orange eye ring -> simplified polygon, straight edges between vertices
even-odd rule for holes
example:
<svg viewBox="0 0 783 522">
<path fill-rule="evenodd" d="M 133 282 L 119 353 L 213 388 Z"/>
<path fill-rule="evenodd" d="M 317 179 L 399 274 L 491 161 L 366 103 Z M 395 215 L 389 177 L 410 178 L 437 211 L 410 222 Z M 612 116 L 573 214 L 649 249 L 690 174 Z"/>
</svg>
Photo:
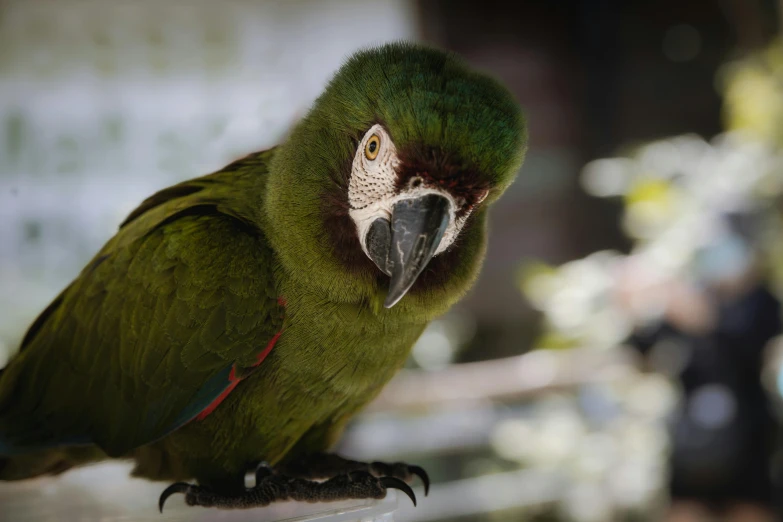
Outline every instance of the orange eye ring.
<svg viewBox="0 0 783 522">
<path fill-rule="evenodd" d="M 365 147 L 365 155 L 368 160 L 374 160 L 378 156 L 380 149 L 381 142 L 380 138 L 377 134 L 373 134 L 368 140 Z"/>
</svg>

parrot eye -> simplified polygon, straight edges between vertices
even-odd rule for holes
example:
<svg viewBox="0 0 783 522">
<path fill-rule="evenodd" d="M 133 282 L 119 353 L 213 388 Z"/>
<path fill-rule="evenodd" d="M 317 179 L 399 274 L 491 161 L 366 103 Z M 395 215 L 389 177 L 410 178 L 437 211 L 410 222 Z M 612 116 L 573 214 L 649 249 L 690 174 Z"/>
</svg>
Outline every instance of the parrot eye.
<svg viewBox="0 0 783 522">
<path fill-rule="evenodd" d="M 377 134 L 373 134 L 369 139 L 365 147 L 365 156 L 370 160 L 374 160 L 378 155 L 380 148 L 380 138 Z"/>
</svg>

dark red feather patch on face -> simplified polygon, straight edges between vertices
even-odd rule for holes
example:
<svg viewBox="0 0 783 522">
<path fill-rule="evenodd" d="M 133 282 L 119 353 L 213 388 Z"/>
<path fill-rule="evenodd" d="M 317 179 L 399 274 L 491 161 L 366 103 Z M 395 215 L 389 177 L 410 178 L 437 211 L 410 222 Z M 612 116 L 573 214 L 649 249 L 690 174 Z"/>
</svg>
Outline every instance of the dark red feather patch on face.
<svg viewBox="0 0 783 522">
<path fill-rule="evenodd" d="M 398 177 L 396 187 L 397 193 L 421 184 L 425 187 L 436 188 L 451 194 L 459 206 L 456 217 L 461 217 L 466 213 L 471 210 L 485 198 L 489 190 L 490 186 L 475 169 L 464 166 L 462 162 L 436 149 L 411 149 L 400 151 L 398 156 L 401 162 L 398 171 Z"/>
</svg>

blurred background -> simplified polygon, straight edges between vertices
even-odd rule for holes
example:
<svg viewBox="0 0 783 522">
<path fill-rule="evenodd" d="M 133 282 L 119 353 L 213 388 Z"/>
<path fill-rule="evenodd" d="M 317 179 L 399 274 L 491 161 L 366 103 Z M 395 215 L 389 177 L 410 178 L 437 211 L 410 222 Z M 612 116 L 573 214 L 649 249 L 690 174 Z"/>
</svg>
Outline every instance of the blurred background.
<svg viewBox="0 0 783 522">
<path fill-rule="evenodd" d="M 178 181 L 210 172 L 249 152 L 269 147 L 282 140 L 345 58 L 360 47 L 398 39 L 423 41 L 455 52 L 508 85 L 527 112 L 532 142 L 519 178 L 493 209 L 489 252 L 481 279 L 466 300 L 422 334 L 405 369 L 351 427 L 337 450 L 361 460 L 409 460 L 426 467 L 435 485 L 415 510 L 404 498 L 394 514 L 395 501 L 361 507 L 364 519 L 439 521 L 615 521 L 692 520 L 767 521 L 783 519 L 783 442 L 778 429 L 783 411 L 783 347 L 779 299 L 783 294 L 783 43 L 777 39 L 783 8 L 776 0 L 565 0 L 560 2 L 436 0 L 224 1 L 0 0 L 0 367 L 13 354 L 28 325 L 116 230 L 119 223 L 147 195 Z M 229 519 L 226 513 L 177 511 L 158 516 L 154 506 L 160 486 L 126 478 L 129 467 L 114 462 L 36 482 L 0 485 L 0 520 L 119 519 Z M 286 510 L 242 519 L 305 516 Z"/>
</svg>

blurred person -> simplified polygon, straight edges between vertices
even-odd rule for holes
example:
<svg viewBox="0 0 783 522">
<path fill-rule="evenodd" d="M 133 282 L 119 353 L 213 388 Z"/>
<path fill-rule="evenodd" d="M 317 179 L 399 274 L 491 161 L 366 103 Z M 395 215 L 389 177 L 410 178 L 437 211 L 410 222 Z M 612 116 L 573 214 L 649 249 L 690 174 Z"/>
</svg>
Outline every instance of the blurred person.
<svg viewBox="0 0 783 522">
<path fill-rule="evenodd" d="M 666 289 L 668 299 L 664 318 L 656 324 L 639 330 L 631 337 L 631 344 L 641 351 L 651 369 L 668 374 L 681 385 L 683 399 L 672 420 L 669 489 L 672 503 L 668 520 L 681 522 L 711 519 L 711 515 L 721 515 L 723 520 L 750 522 L 779 520 L 774 507 L 776 495 L 770 472 L 777 423 L 772 413 L 770 400 L 761 382 L 764 351 L 769 341 L 781 332 L 780 303 L 767 286 L 756 265 L 751 245 L 737 233 L 731 233 L 705 248 L 696 258 L 697 283 L 684 280 L 672 282 Z"/>
</svg>

